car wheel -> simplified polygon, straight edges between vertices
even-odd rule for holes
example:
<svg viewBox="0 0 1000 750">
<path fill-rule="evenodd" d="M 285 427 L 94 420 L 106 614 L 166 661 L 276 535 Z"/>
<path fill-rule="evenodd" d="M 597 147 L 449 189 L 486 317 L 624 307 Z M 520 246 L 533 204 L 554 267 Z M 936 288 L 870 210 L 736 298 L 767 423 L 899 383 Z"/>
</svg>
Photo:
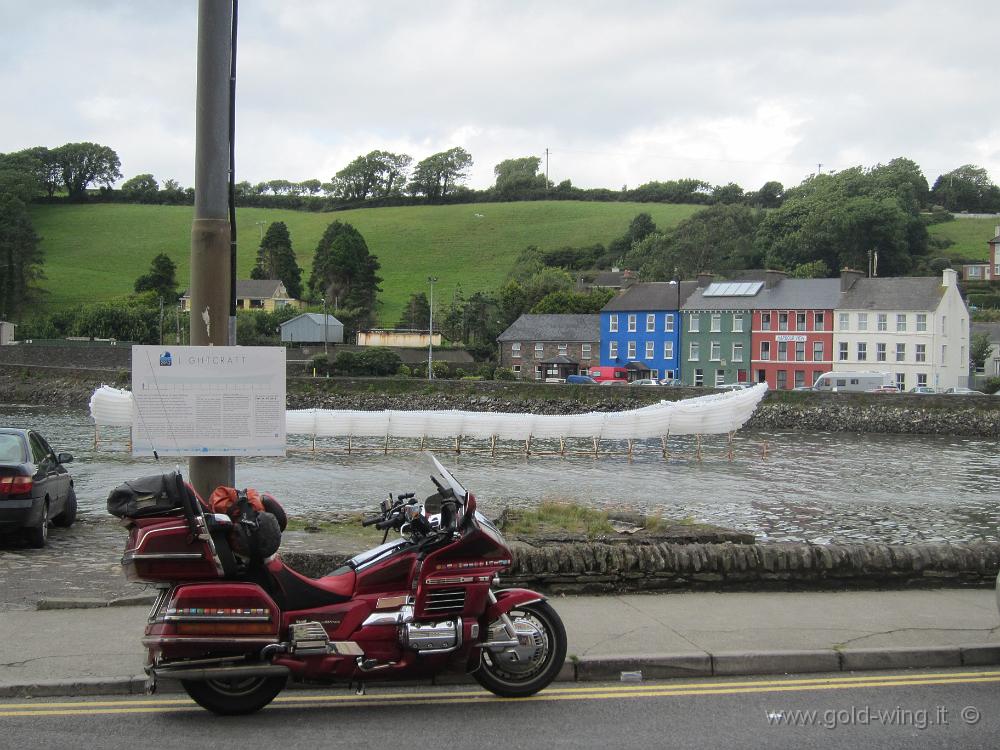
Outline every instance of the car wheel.
<svg viewBox="0 0 1000 750">
<path fill-rule="evenodd" d="M 74 487 L 70 487 L 64 507 L 64 510 L 52 520 L 52 525 L 62 528 L 67 528 L 73 524 L 77 515 L 77 499 Z"/>
<path fill-rule="evenodd" d="M 40 525 L 36 527 L 30 527 L 25 530 L 25 536 L 30 546 L 37 549 L 44 548 L 47 544 L 49 520 L 49 502 L 46 500 L 43 507 L 43 513 Z"/>
</svg>

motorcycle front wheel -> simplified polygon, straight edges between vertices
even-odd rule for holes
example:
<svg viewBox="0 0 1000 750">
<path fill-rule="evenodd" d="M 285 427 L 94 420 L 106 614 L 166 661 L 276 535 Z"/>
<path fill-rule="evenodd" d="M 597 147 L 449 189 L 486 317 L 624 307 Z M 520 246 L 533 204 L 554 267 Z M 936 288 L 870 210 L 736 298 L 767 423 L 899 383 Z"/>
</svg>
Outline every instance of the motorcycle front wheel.
<svg viewBox="0 0 1000 750">
<path fill-rule="evenodd" d="M 480 666 L 473 674 L 479 684 L 500 697 L 523 697 L 533 695 L 547 686 L 554 680 L 562 667 L 566 656 L 567 640 L 564 627 L 558 615 L 547 602 L 536 602 L 515 608 L 508 613 L 518 635 L 520 646 L 495 649 L 483 649 Z M 489 630 L 495 632 L 498 626 L 494 622 Z"/>
<path fill-rule="evenodd" d="M 271 702 L 286 685 L 287 677 L 242 677 L 224 680 L 210 680 L 202 681 L 182 680 L 182 685 L 191 698 L 202 707 L 219 715 L 243 715 L 256 712 Z"/>
</svg>

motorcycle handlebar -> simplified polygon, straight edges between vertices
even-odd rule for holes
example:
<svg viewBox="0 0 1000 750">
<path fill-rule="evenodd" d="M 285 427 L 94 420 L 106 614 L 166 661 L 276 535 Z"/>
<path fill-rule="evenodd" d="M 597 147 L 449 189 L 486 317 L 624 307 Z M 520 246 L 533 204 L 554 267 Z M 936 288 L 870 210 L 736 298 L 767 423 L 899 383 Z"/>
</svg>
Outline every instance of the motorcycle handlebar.
<svg viewBox="0 0 1000 750">
<path fill-rule="evenodd" d="M 384 530 L 393 527 L 396 523 L 397 517 L 391 517 L 391 518 L 379 521 L 377 520 L 375 524 L 376 529 L 380 530 Z"/>
<path fill-rule="evenodd" d="M 361 524 L 364 527 L 371 526 L 369 525 L 377 524 L 381 519 L 377 517 L 369 519 L 364 519 Z"/>
</svg>

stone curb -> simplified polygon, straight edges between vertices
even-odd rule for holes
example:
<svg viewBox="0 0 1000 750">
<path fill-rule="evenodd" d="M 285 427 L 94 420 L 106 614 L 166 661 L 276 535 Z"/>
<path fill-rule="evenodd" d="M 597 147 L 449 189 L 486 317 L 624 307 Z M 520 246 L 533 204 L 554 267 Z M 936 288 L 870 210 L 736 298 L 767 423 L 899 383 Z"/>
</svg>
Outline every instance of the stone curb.
<svg viewBox="0 0 1000 750">
<path fill-rule="evenodd" d="M 729 652 L 704 652 L 652 655 L 619 655 L 569 659 L 556 678 L 557 682 L 633 681 L 640 672 L 640 680 L 724 676 L 814 673 L 1000 665 L 1000 643 L 934 647 L 792 650 Z M 145 676 L 42 681 L 22 684 L 0 684 L 0 698 L 27 698 L 96 695 L 140 695 L 144 693 Z M 158 693 L 181 693 L 180 683 L 174 680 L 161 680 L 156 688 Z M 435 684 L 463 684 L 473 682 L 467 675 L 441 677 Z M 312 684 L 303 689 L 315 689 Z"/>
</svg>

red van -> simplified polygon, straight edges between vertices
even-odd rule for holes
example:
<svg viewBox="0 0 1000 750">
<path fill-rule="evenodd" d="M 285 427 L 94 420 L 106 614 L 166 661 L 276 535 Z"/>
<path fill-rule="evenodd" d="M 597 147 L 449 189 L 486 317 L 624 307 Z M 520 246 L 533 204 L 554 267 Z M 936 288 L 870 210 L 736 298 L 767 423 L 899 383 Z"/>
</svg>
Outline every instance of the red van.
<svg viewBox="0 0 1000 750">
<path fill-rule="evenodd" d="M 627 383 L 627 372 L 625 368 L 608 366 L 600 366 L 589 369 L 588 375 L 599 383 L 607 381 L 619 381 L 623 383 Z"/>
</svg>

